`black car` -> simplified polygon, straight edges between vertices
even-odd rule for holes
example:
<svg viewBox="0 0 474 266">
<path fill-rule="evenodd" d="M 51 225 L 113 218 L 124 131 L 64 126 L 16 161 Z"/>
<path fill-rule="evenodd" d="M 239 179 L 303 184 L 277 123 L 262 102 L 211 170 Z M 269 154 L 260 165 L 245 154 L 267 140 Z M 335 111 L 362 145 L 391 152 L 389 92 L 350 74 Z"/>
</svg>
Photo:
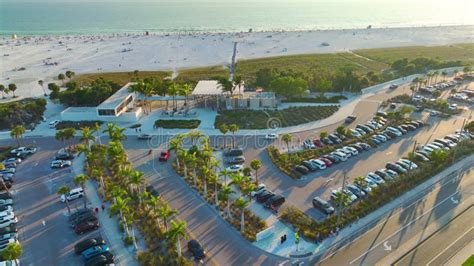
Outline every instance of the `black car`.
<svg viewBox="0 0 474 266">
<path fill-rule="evenodd" d="M 196 260 L 200 260 L 205 258 L 205 252 L 200 243 L 196 240 L 190 240 L 187 245 L 189 250 L 192 254 L 194 259 Z"/>
<path fill-rule="evenodd" d="M 304 166 L 310 170 L 311 171 L 315 171 L 319 169 L 320 168 L 318 168 L 310 162 L 308 161 L 303 161 L 302 164 Z"/>
<path fill-rule="evenodd" d="M 115 259 L 113 254 L 108 251 L 106 252 L 101 254 L 97 256 L 95 256 L 87 260 L 86 261 L 84 265 L 87 266 L 101 266 L 105 265 L 114 264 L 115 263 Z"/>
<path fill-rule="evenodd" d="M 78 223 L 74 226 L 74 229 L 75 233 L 80 234 L 82 234 L 93 230 L 97 230 L 98 229 L 100 225 L 98 219 L 94 217 L 95 219 L 88 220 L 82 221 Z"/>
<path fill-rule="evenodd" d="M 309 169 L 302 165 L 299 165 L 295 166 L 294 170 L 299 173 L 304 175 L 309 173 Z"/>
<path fill-rule="evenodd" d="M 328 137 L 331 141 L 337 144 L 343 143 L 342 142 L 342 140 L 335 135 L 334 134 L 330 134 Z"/>
<path fill-rule="evenodd" d="M 273 196 L 266 200 L 264 204 L 264 207 L 268 208 L 272 208 L 276 209 L 280 207 L 285 201 L 285 199 L 283 196 L 279 195 L 273 195 Z"/>
<path fill-rule="evenodd" d="M 376 170 L 374 173 L 379 176 L 383 178 L 385 180 L 389 180 L 391 179 L 389 175 L 388 177 L 388 173 L 387 175 L 386 173 L 379 170 Z"/>
<path fill-rule="evenodd" d="M 364 151 L 364 148 L 358 144 L 354 143 L 354 144 L 349 145 L 349 147 L 355 148 L 359 153 Z"/>
<path fill-rule="evenodd" d="M 327 137 L 323 137 L 325 138 L 321 138 L 321 142 L 322 142 L 326 145 L 332 145 L 335 143 Z"/>
<path fill-rule="evenodd" d="M 275 194 L 270 191 L 266 190 L 262 191 L 264 192 L 259 193 L 256 197 L 257 202 L 262 203 L 266 201 Z"/>
<path fill-rule="evenodd" d="M 56 160 L 70 160 L 74 159 L 74 155 L 70 153 L 58 153 L 55 157 Z"/>
<path fill-rule="evenodd" d="M 12 224 L 6 227 L 0 228 L 0 235 L 3 235 L 11 233 L 17 233 L 18 231 L 18 227 L 17 229 L 16 224 Z"/>
<path fill-rule="evenodd" d="M 386 168 L 390 170 L 392 170 L 398 173 L 399 174 L 403 174 L 407 173 L 407 170 L 400 166 L 396 164 L 391 163 L 387 163 L 385 167 Z"/>
<path fill-rule="evenodd" d="M 242 156 L 243 154 L 243 150 L 239 148 L 235 148 L 225 152 L 224 155 L 227 156 Z"/>
<path fill-rule="evenodd" d="M 361 189 L 354 185 L 347 185 L 346 188 L 360 199 L 366 196 L 365 192 L 361 190 Z"/>
<path fill-rule="evenodd" d="M 406 134 L 408 131 L 403 128 L 404 127 L 398 126 L 394 128 L 398 129 L 402 134 Z"/>
<path fill-rule="evenodd" d="M 356 120 L 357 117 L 353 115 L 348 116 L 345 120 L 345 123 L 349 124 Z"/>
<path fill-rule="evenodd" d="M 348 138 L 347 137 L 343 135 L 336 132 L 336 133 L 333 134 L 341 140 L 344 141 Z"/>
<path fill-rule="evenodd" d="M 389 136 L 393 139 L 397 137 L 397 135 L 391 131 L 387 130 L 383 132 L 388 136 Z"/>
<path fill-rule="evenodd" d="M 105 244 L 105 241 L 101 238 L 103 237 L 96 237 L 94 238 L 89 238 L 82 241 L 76 244 L 74 247 L 75 254 L 79 255 L 80 254 L 85 250 L 91 247 L 103 244 Z"/>
<path fill-rule="evenodd" d="M 326 214 L 330 214 L 334 213 L 335 210 L 334 209 L 328 202 L 318 197 L 314 197 L 316 198 L 313 198 L 312 203 L 314 207 L 320 210 Z"/>
<path fill-rule="evenodd" d="M 88 213 L 90 212 L 76 216 L 74 219 L 70 220 L 70 221 L 71 226 L 73 227 L 79 223 L 83 222 L 84 221 L 90 221 L 96 219 L 97 219 L 94 214 L 93 212 Z"/>
<path fill-rule="evenodd" d="M 12 195 L 10 193 L 4 192 L 6 193 L 1 193 L 0 195 L 0 199 L 6 200 L 7 199 L 12 199 Z"/>
<path fill-rule="evenodd" d="M 243 156 L 237 156 L 232 158 L 227 162 L 230 164 L 243 164 L 245 161 L 245 157 Z"/>
<path fill-rule="evenodd" d="M 146 186 L 145 190 L 152 195 L 152 196 L 157 197 L 159 196 L 159 192 L 151 185 L 147 186 Z"/>
<path fill-rule="evenodd" d="M 411 124 L 407 124 L 409 125 L 406 125 L 408 129 L 408 130 L 413 131 L 414 131 L 418 128 L 417 127 Z"/>
</svg>

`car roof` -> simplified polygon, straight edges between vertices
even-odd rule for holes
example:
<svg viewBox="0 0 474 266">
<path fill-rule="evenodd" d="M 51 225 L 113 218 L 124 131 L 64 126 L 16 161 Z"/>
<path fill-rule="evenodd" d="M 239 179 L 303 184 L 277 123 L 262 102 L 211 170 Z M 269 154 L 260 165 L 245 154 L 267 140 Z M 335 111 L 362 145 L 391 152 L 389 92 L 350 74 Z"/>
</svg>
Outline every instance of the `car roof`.
<svg viewBox="0 0 474 266">
<path fill-rule="evenodd" d="M 79 188 L 75 188 L 71 189 L 69 193 L 78 192 L 84 191 L 81 189 L 83 188 L 77 187 Z"/>
</svg>

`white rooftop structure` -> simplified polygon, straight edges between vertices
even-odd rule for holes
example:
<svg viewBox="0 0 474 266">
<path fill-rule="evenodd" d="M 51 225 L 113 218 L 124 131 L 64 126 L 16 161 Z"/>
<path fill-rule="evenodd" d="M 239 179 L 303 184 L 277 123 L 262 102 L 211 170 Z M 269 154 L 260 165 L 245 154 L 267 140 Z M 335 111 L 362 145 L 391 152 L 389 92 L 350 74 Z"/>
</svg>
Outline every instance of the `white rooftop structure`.
<svg viewBox="0 0 474 266">
<path fill-rule="evenodd" d="M 197 83 L 197 84 L 192 93 L 192 95 L 201 96 L 203 96 L 222 95 L 223 93 L 221 85 L 219 84 L 217 80 L 202 80 Z M 235 87 L 234 92 L 234 93 L 239 91 L 239 89 Z M 243 93 L 244 87 L 245 86 L 241 86 L 241 90 Z"/>
<path fill-rule="evenodd" d="M 116 92 L 99 105 L 96 107 L 99 109 L 113 109 L 122 103 L 128 96 L 132 95 L 134 94 L 128 91 L 128 90 L 130 86 L 134 84 L 130 82 Z"/>
</svg>

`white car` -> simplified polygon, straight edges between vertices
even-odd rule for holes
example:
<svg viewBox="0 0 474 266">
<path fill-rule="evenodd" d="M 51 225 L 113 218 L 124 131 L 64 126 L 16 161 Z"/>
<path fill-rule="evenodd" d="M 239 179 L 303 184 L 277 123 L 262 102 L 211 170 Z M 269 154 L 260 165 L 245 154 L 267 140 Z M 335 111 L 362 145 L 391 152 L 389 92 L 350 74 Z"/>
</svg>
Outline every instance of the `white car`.
<svg viewBox="0 0 474 266">
<path fill-rule="evenodd" d="M 236 165 L 232 165 L 226 168 L 229 172 L 238 172 L 242 171 L 244 167 L 243 166 L 243 165 L 238 164 Z"/>
<path fill-rule="evenodd" d="M 14 219 L 15 218 L 15 214 L 12 212 L 6 212 L 3 214 L 5 214 L 4 216 L 0 216 L 0 224 L 2 221 Z"/>
<path fill-rule="evenodd" d="M 7 206 L 10 208 L 6 208 L 8 209 L 1 212 L 0 213 L 0 219 L 4 219 L 2 218 L 10 215 L 13 214 L 14 217 L 14 212 L 12 210 L 11 206 Z"/>
<path fill-rule="evenodd" d="M 385 180 L 384 180 L 379 176 L 372 172 L 369 172 L 366 177 L 366 178 L 370 179 L 376 183 L 378 184 L 382 184 L 385 183 Z"/>
<path fill-rule="evenodd" d="M 65 202 L 67 198 L 68 201 L 72 201 L 72 200 L 80 198 L 84 196 L 84 190 L 83 192 L 82 188 L 73 188 L 75 189 L 71 189 L 69 193 L 65 195 L 66 194 L 61 195 L 60 198 L 61 202 Z"/>
<path fill-rule="evenodd" d="M 49 128 L 54 128 L 58 125 L 60 121 L 58 120 L 54 120 L 49 123 Z"/>
<path fill-rule="evenodd" d="M 253 197 L 258 193 L 263 190 L 266 189 L 266 185 L 262 183 L 263 184 L 259 184 L 256 189 L 256 190 L 251 192 L 251 196 Z"/>
<path fill-rule="evenodd" d="M 351 147 L 345 146 L 347 147 L 343 147 L 343 149 L 349 151 L 354 157 L 354 155 L 358 155 L 359 151 L 358 153 L 358 150 L 352 147 Z"/>
<path fill-rule="evenodd" d="M 0 199 L 0 206 L 4 206 L 11 205 L 13 204 L 13 200 L 11 199 Z"/>
<path fill-rule="evenodd" d="M 342 153 L 337 151 L 333 152 L 330 154 L 335 157 L 339 160 L 342 161 L 346 161 L 348 159 L 348 155 L 346 153 Z"/>
<path fill-rule="evenodd" d="M 397 136 L 399 137 L 403 135 L 402 132 L 399 132 L 401 131 L 393 127 L 387 127 L 387 130 L 391 132 Z"/>
<path fill-rule="evenodd" d="M 269 140 L 273 140 L 278 139 L 278 134 L 273 133 L 269 133 L 265 135 L 265 139 Z"/>
<path fill-rule="evenodd" d="M 17 164 L 22 162 L 23 161 L 19 158 L 9 158 L 7 159 L 6 159 L 1 163 L 6 164 L 15 163 Z"/>
<path fill-rule="evenodd" d="M 15 218 L 8 220 L 4 220 L 0 222 L 0 228 L 4 228 L 10 226 L 11 224 L 15 224 L 19 221 L 18 220 L 15 216 Z"/>
<path fill-rule="evenodd" d="M 51 168 L 62 168 L 67 167 L 72 165 L 72 162 L 68 160 L 55 160 L 51 162 Z"/>
<path fill-rule="evenodd" d="M 315 149 L 316 147 L 313 142 L 312 140 L 308 139 L 306 139 L 303 144 L 304 144 L 304 147 L 308 149 Z"/>
<path fill-rule="evenodd" d="M 331 193 L 331 198 L 332 200 L 336 200 L 336 194 L 339 192 L 343 193 L 349 196 L 350 198 L 351 203 L 357 200 L 357 195 L 356 197 L 353 193 L 346 189 L 342 190 L 342 188 L 338 188 L 337 190 L 333 190 Z"/>
<path fill-rule="evenodd" d="M 311 160 L 310 161 L 310 162 L 321 170 L 327 169 L 325 168 L 327 167 L 325 162 L 321 160 L 317 159 L 313 159 Z"/>
<path fill-rule="evenodd" d="M 37 150 L 37 148 L 35 147 L 20 147 L 16 149 L 14 149 L 9 153 L 13 154 L 24 153 L 32 154 L 36 152 Z"/>
<path fill-rule="evenodd" d="M 451 104 L 448 108 L 450 109 L 448 110 L 453 110 L 453 111 L 458 109 L 458 105 L 456 104 Z"/>
</svg>

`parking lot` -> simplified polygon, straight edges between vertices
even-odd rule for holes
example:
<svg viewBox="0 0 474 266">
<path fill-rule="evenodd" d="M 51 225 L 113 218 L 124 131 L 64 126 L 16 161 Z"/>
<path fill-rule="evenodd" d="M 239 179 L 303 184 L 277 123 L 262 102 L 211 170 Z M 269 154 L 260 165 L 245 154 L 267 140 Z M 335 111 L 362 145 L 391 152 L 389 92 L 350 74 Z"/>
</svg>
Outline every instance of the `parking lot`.
<svg viewBox="0 0 474 266">
<path fill-rule="evenodd" d="M 25 140 L 25 144 L 38 146 L 38 151 L 17 166 L 12 192 L 14 201 L 13 209 L 19 221 L 17 225 L 19 242 L 23 245 L 22 265 L 83 265 L 83 261 L 80 256 L 75 256 L 73 250 L 75 244 L 82 239 L 100 234 L 100 230 L 84 234 L 80 236 L 76 235 L 69 224 L 67 209 L 64 203 L 60 202 L 57 193 L 58 188 L 63 185 L 67 185 L 71 187 L 76 187 L 72 180 L 74 174 L 71 168 L 51 169 L 50 165 L 54 155 L 63 146 L 52 137 L 43 139 L 37 141 L 33 138 Z M 83 200 L 75 200 L 70 203 L 71 210 L 83 208 Z M 5 145 L 9 142 L 2 141 L 0 145 Z"/>
</svg>

